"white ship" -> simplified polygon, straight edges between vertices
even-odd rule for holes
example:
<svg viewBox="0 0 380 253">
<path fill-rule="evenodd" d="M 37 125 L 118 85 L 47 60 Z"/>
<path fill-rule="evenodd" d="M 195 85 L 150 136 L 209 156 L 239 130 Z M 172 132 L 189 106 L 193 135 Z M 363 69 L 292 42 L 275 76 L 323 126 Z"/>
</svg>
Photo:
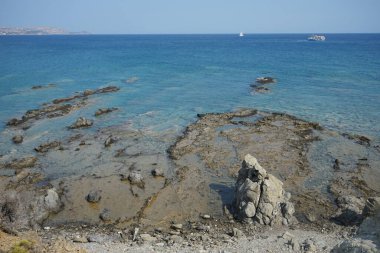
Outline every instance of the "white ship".
<svg viewBox="0 0 380 253">
<path fill-rule="evenodd" d="M 243 37 L 244 35 L 244 33 L 242 32 L 240 32 L 239 37 Z"/>
<path fill-rule="evenodd" d="M 326 39 L 326 37 L 322 35 L 311 35 L 313 36 L 309 36 L 308 39 L 310 41 L 325 41 Z"/>
</svg>

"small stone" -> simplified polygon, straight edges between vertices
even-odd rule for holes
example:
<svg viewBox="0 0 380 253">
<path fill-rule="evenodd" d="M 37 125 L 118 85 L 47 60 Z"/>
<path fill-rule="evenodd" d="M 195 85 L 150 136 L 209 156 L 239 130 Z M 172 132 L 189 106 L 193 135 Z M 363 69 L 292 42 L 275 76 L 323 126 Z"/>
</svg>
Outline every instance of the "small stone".
<svg viewBox="0 0 380 253">
<path fill-rule="evenodd" d="M 23 142 L 23 136 L 19 135 L 17 135 L 13 137 L 12 140 L 15 144 L 19 144 Z"/>
<path fill-rule="evenodd" d="M 201 216 L 203 219 L 211 219 L 211 216 L 207 214 L 205 214 Z"/>
<path fill-rule="evenodd" d="M 151 172 L 154 177 L 162 177 L 164 176 L 164 172 L 159 168 L 156 168 L 151 171 Z"/>
<path fill-rule="evenodd" d="M 91 203 L 96 203 L 100 201 L 101 197 L 100 193 L 102 192 L 98 190 L 92 190 L 92 192 L 91 190 L 87 196 L 86 195 L 86 200 Z"/>
<path fill-rule="evenodd" d="M 105 140 L 104 145 L 105 147 L 109 147 L 110 146 L 117 141 L 117 139 L 113 137 L 111 136 L 113 135 L 110 136 Z"/>
<path fill-rule="evenodd" d="M 236 228 L 233 228 L 232 232 L 232 236 L 238 238 L 244 237 L 245 236 L 243 232 L 240 230 Z"/>
<path fill-rule="evenodd" d="M 294 239 L 294 235 L 287 231 L 282 235 L 282 238 L 288 241 L 292 239 L 293 237 Z"/>
<path fill-rule="evenodd" d="M 143 187 L 141 186 L 144 186 L 143 177 L 140 172 L 136 171 L 132 171 L 132 173 L 131 171 L 128 177 L 128 179 L 132 185 L 133 184 Z"/>
<path fill-rule="evenodd" d="M 307 252 L 311 253 L 312 252 L 316 252 L 317 250 L 317 248 L 313 241 L 309 239 L 307 239 L 304 243 L 304 251 Z"/>
<path fill-rule="evenodd" d="M 169 234 L 174 235 L 180 235 L 181 234 L 180 231 L 175 231 L 171 230 L 173 231 L 169 231 Z"/>
<path fill-rule="evenodd" d="M 105 208 L 100 214 L 99 217 L 102 221 L 107 222 L 111 220 L 111 213 L 109 209 Z"/>
<path fill-rule="evenodd" d="M 164 247 L 165 245 L 165 243 L 162 242 L 154 244 L 159 247 Z"/>
<path fill-rule="evenodd" d="M 135 241 L 136 240 L 139 233 L 139 228 L 137 227 L 134 229 L 133 238 L 132 240 Z"/>
<path fill-rule="evenodd" d="M 140 234 L 140 238 L 145 242 L 152 242 L 156 241 L 156 238 L 152 236 L 149 234 Z"/>
<path fill-rule="evenodd" d="M 87 238 L 86 238 L 82 236 L 76 236 L 73 240 L 73 242 L 80 243 L 87 243 L 88 242 Z"/>
<path fill-rule="evenodd" d="M 178 223 L 179 224 L 173 224 L 172 223 L 171 228 L 177 230 L 181 230 L 183 227 L 183 225 Z"/>
<path fill-rule="evenodd" d="M 93 121 L 91 120 L 89 120 L 83 117 L 79 117 L 76 121 L 76 122 L 72 124 L 69 128 L 72 129 L 87 127 L 89 127 L 93 125 Z"/>
<path fill-rule="evenodd" d="M 171 240 L 175 243 L 181 243 L 183 240 L 183 238 L 177 235 L 173 235 L 170 237 L 170 241 Z"/>
</svg>

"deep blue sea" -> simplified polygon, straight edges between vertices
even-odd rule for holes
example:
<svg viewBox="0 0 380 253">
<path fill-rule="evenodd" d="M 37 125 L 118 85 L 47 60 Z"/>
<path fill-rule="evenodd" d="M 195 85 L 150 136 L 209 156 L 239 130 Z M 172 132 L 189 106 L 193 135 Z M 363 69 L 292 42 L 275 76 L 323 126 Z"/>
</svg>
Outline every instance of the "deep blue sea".
<svg viewBox="0 0 380 253">
<path fill-rule="evenodd" d="M 113 85 L 121 87 L 120 92 L 101 95 L 93 98 L 94 106 L 89 106 L 66 117 L 49 120 L 43 124 L 38 124 L 27 131 L 26 135 L 32 136 L 44 131 L 47 136 L 67 132 L 66 126 L 70 125 L 77 116 L 92 117 L 95 110 L 101 107 L 120 107 L 118 112 L 95 122 L 93 130 L 106 125 L 125 124 L 134 129 L 159 132 L 172 131 L 179 133 L 191 122 L 195 121 L 197 113 L 230 111 L 242 107 L 251 107 L 263 110 L 285 112 L 308 120 L 315 121 L 328 128 L 339 131 L 365 135 L 377 141 L 380 137 L 380 34 L 328 34 L 325 42 L 307 42 L 308 34 L 275 34 L 271 35 L 251 34 L 241 37 L 236 34 L 224 35 L 112 35 L 66 36 L 0 36 L 0 130 L 4 132 L 6 122 L 13 117 L 20 117 L 25 111 L 39 106 L 56 98 L 68 96 L 77 91 Z M 264 94 L 252 93 L 250 86 L 259 76 L 273 76 L 279 81 L 271 87 L 271 92 Z M 56 87 L 39 90 L 31 90 L 32 85 L 42 85 L 54 82 Z M 0 135 L 2 145 L 9 143 L 7 135 Z M 138 82 L 126 84 L 125 80 L 137 76 Z"/>
</svg>

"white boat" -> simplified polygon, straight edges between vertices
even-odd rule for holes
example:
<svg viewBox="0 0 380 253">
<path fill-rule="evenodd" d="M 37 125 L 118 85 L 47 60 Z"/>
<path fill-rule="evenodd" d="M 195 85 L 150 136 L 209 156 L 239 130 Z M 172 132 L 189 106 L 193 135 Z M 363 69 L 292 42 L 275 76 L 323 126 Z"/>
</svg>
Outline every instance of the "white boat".
<svg viewBox="0 0 380 253">
<path fill-rule="evenodd" d="M 244 33 L 242 32 L 240 32 L 239 37 L 243 37 L 244 35 Z"/>
<path fill-rule="evenodd" d="M 310 41 L 325 41 L 326 39 L 327 38 L 323 35 L 311 35 L 313 36 L 309 36 L 308 39 Z"/>
</svg>

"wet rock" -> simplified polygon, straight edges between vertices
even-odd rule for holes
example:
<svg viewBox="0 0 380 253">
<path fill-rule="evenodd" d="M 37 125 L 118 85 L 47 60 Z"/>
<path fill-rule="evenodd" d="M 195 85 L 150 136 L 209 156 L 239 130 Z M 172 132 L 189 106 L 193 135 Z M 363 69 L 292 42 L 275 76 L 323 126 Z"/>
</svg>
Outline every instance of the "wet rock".
<svg viewBox="0 0 380 253">
<path fill-rule="evenodd" d="M 240 220 L 250 223 L 255 221 L 261 224 L 269 225 L 282 224 L 290 224 L 293 222 L 294 206 L 289 200 L 290 196 L 283 190 L 282 182 L 272 175 L 267 173 L 265 169 L 263 169 L 254 157 L 248 154 L 246 155 L 242 164 L 242 168 L 240 169 L 235 191 L 234 207 L 236 212 L 236 217 Z"/>
<path fill-rule="evenodd" d="M 16 159 L 5 165 L 5 166 L 16 170 L 20 170 L 26 168 L 34 167 L 37 161 L 37 158 L 32 156 L 28 156 L 20 159 Z"/>
<path fill-rule="evenodd" d="M 37 197 L 35 201 L 34 201 L 30 204 L 32 212 L 31 211 L 30 218 L 30 222 L 33 224 L 38 225 L 42 225 L 42 224 L 49 216 L 51 214 L 57 213 L 62 209 L 63 205 L 57 192 L 54 188 L 52 188 L 47 190 L 45 195 Z"/>
<path fill-rule="evenodd" d="M 261 84 L 265 84 L 274 83 L 275 81 L 276 80 L 272 77 L 260 77 L 256 79 L 256 82 Z"/>
<path fill-rule="evenodd" d="M 99 217 L 102 221 L 107 222 L 111 221 L 111 213 L 109 209 L 105 208 L 100 214 Z"/>
<path fill-rule="evenodd" d="M 37 120 L 45 118 L 50 118 L 59 117 L 65 115 L 69 113 L 73 110 L 79 108 L 80 106 L 79 104 L 73 105 L 69 104 L 57 105 L 53 104 L 51 105 L 46 105 L 38 109 L 34 109 L 26 111 L 22 117 L 21 119 L 14 118 L 10 120 L 7 122 L 7 126 L 17 126 L 22 125 L 26 128 L 29 127 L 24 124 L 32 120 Z"/>
<path fill-rule="evenodd" d="M 62 144 L 58 141 L 54 141 L 52 142 L 48 142 L 40 145 L 34 149 L 37 152 L 41 153 L 45 153 L 49 151 L 51 149 L 59 147 Z"/>
<path fill-rule="evenodd" d="M 7 126 L 16 126 L 21 124 L 22 122 L 23 124 L 23 120 L 17 119 L 18 118 L 13 118 L 7 122 Z"/>
<path fill-rule="evenodd" d="M 143 177 L 139 171 L 134 171 L 130 172 L 130 173 L 128 177 L 128 181 L 129 180 L 131 184 L 136 185 L 141 187 L 145 186 L 144 185 Z"/>
<path fill-rule="evenodd" d="M 83 92 L 83 96 L 89 96 L 95 94 L 95 91 L 94 90 L 90 90 L 88 89 Z"/>
<path fill-rule="evenodd" d="M 343 225 L 348 226 L 360 224 L 363 220 L 362 211 L 364 207 L 364 202 L 363 200 L 353 196 L 344 196 L 336 199 L 336 202 L 339 208 L 337 212 L 333 218 L 337 221 Z"/>
<path fill-rule="evenodd" d="M 110 136 L 105 140 L 104 145 L 106 147 L 110 147 L 111 145 L 117 141 L 117 139 L 111 135 L 112 136 Z"/>
<path fill-rule="evenodd" d="M 44 89 L 49 88 L 56 87 L 56 84 L 50 83 L 51 84 L 43 85 L 35 85 L 31 87 L 31 89 L 36 90 L 40 89 Z"/>
<path fill-rule="evenodd" d="M 19 144 L 23 142 L 23 136 L 21 135 L 15 135 L 17 136 L 13 136 L 12 140 L 15 144 Z"/>
<path fill-rule="evenodd" d="M 139 79 L 138 77 L 132 77 L 130 78 L 129 78 L 125 80 L 122 80 L 126 83 L 129 84 L 137 82 Z"/>
<path fill-rule="evenodd" d="M 86 200 L 91 203 L 96 203 L 100 201 L 101 197 L 101 191 L 97 190 L 94 190 L 90 191 L 86 197 Z"/>
<path fill-rule="evenodd" d="M 69 128 L 72 129 L 82 128 L 85 127 L 89 127 L 93 125 L 93 121 L 91 120 L 89 120 L 83 117 L 79 117 L 76 121 L 76 122 L 72 124 Z"/>
<path fill-rule="evenodd" d="M 334 170 L 340 170 L 340 161 L 337 159 L 335 159 L 333 167 Z"/>
<path fill-rule="evenodd" d="M 270 92 L 270 89 L 268 87 L 260 86 L 255 86 L 253 87 L 255 92 L 260 93 L 266 93 Z"/>
<path fill-rule="evenodd" d="M 45 197 L 44 200 L 45 205 L 47 210 L 50 212 L 56 213 L 57 212 L 60 210 L 62 204 L 61 202 L 58 194 L 54 188 L 50 189 L 48 189 Z"/>
<path fill-rule="evenodd" d="M 155 177 L 162 177 L 164 176 L 164 172 L 159 168 L 154 168 L 151 172 L 151 174 Z"/>
<path fill-rule="evenodd" d="M 378 250 L 376 246 L 372 241 L 368 240 L 354 239 L 349 239 L 351 240 L 346 240 L 342 243 L 334 247 L 331 252 L 334 253 L 373 253 L 378 252 Z"/>
<path fill-rule="evenodd" d="M 105 114 L 118 110 L 118 108 L 101 108 L 99 109 L 95 112 L 95 116 L 99 116 Z"/>
</svg>

